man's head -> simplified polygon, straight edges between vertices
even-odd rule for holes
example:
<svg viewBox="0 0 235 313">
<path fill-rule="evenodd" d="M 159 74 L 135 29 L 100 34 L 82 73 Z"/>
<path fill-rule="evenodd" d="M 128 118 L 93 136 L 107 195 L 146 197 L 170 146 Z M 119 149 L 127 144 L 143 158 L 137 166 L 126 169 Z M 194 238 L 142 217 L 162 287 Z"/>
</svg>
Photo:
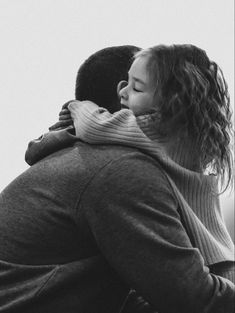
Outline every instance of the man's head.
<svg viewBox="0 0 235 313">
<path fill-rule="evenodd" d="M 103 49 L 90 56 L 82 65 L 78 71 L 76 80 L 75 97 L 79 101 L 88 100 L 95 102 L 98 105 L 106 108 L 112 113 L 121 109 L 117 94 L 117 85 L 122 80 L 127 80 L 128 76 L 128 71 L 133 59 L 134 54 L 140 50 L 140 48 L 129 45 L 122 46 L 116 46 Z"/>
</svg>

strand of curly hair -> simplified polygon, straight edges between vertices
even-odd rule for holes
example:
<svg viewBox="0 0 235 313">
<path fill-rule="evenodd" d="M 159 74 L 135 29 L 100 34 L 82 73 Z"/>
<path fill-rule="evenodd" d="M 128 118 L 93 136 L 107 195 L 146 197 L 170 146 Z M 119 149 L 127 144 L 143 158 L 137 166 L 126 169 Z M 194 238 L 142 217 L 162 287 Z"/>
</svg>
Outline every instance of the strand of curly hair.
<svg viewBox="0 0 235 313">
<path fill-rule="evenodd" d="M 159 45 L 136 53 L 136 57 L 145 56 L 149 57 L 148 67 L 150 74 L 156 83 L 156 101 L 157 105 L 156 109 L 159 114 L 158 121 L 159 129 L 163 135 L 170 136 L 177 133 L 183 136 L 188 135 L 195 143 L 199 151 L 199 163 L 203 172 L 209 169 L 210 173 L 217 175 L 221 183 L 221 187 L 224 187 L 223 192 L 230 186 L 232 186 L 233 178 L 232 168 L 233 162 L 231 148 L 232 122 L 231 123 L 230 99 L 227 85 L 222 72 L 218 65 L 214 62 L 210 61 L 205 51 L 193 45 L 173 45 L 171 46 Z"/>
<path fill-rule="evenodd" d="M 168 90 L 168 96 L 161 107 L 161 121 L 165 129 L 177 129 L 183 133 L 187 133 L 196 143 L 200 150 L 200 162 L 202 170 L 210 169 L 213 173 L 219 176 L 222 186 L 226 186 L 223 191 L 225 191 L 232 181 L 232 163 L 231 143 L 232 127 L 230 105 L 230 99 L 226 82 L 222 72 L 216 63 L 211 62 L 209 69 L 203 70 L 191 63 L 185 61 L 185 65 L 180 69 L 176 68 L 173 72 L 175 82 L 172 81 L 165 85 Z M 175 85 L 176 89 L 171 87 Z"/>
</svg>

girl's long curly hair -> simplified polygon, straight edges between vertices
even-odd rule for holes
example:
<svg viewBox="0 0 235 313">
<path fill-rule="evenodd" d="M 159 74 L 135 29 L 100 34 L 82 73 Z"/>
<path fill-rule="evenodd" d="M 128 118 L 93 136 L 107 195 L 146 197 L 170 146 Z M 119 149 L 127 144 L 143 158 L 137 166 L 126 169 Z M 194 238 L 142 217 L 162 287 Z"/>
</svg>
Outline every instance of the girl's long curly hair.
<svg viewBox="0 0 235 313">
<path fill-rule="evenodd" d="M 222 72 L 218 65 L 214 62 L 210 61 L 205 51 L 193 45 L 175 45 L 169 46 L 159 45 L 148 49 L 142 50 L 136 54 L 135 58 L 144 56 L 148 56 L 148 63 L 147 67 L 151 77 L 156 83 L 155 95 L 157 104 L 156 109 L 159 114 L 158 126 L 163 136 L 171 136 L 176 133 L 183 136 L 189 136 L 195 143 L 198 147 L 201 167 L 203 171 L 209 168 L 214 174 L 218 175 L 225 191 L 232 181 L 232 156 L 230 144 L 232 129 L 230 102 L 227 85 Z"/>
</svg>

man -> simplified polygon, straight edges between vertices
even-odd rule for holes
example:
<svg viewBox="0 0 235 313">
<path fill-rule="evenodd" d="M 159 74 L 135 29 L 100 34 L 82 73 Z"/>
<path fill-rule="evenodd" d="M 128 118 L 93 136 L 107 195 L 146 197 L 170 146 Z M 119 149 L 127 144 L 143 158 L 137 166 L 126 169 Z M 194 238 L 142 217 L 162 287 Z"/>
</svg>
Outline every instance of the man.
<svg viewBox="0 0 235 313">
<path fill-rule="evenodd" d="M 82 101 L 88 99 L 95 102 L 100 106 L 104 107 L 112 113 L 121 109 L 120 101 L 117 96 L 117 84 L 121 81 L 129 79 L 127 73 L 131 64 L 134 53 L 135 53 L 141 49 L 137 47 L 128 45 L 124 46 L 111 47 L 100 50 L 92 55 L 82 64 L 77 73 L 75 89 L 75 99 Z M 67 146 L 77 140 L 73 135 L 75 134 L 71 118 L 67 119 L 66 115 L 62 114 L 59 121 L 49 128 L 51 130 L 55 130 L 57 131 L 44 134 L 43 137 L 31 141 L 25 155 L 25 159 L 28 164 L 31 165 L 51 153 Z M 69 101 L 62 108 L 67 108 Z M 63 129 L 69 126 L 71 128 Z M 63 130 L 60 132 L 57 130 Z"/>
<path fill-rule="evenodd" d="M 150 157 L 133 148 L 118 146 L 92 146 L 76 140 L 71 132 L 67 131 L 71 140 L 63 149 L 57 147 L 47 156 L 29 168 L 4 189 L 0 196 L 0 312 L 51 312 L 112 313 L 120 311 L 131 286 L 139 292 L 161 312 L 174 313 L 195 312 L 232 313 L 233 307 L 232 302 L 235 292 L 234 285 L 225 279 L 209 274 L 197 249 L 193 248 L 181 224 L 178 212 L 171 209 L 175 201 L 167 188 L 160 188 L 166 185 L 165 178 L 158 164 Z M 169 201 L 167 206 L 162 204 L 161 192 L 168 196 Z M 174 232 L 166 238 L 164 230 L 170 225 Z"/>
</svg>

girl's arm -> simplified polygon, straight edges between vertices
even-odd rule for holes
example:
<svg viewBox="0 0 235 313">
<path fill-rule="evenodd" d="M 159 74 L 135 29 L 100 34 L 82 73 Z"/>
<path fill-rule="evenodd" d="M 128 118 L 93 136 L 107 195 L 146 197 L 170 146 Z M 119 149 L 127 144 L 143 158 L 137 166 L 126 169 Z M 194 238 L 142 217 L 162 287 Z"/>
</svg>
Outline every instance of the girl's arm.
<svg viewBox="0 0 235 313">
<path fill-rule="evenodd" d="M 98 106 L 94 103 L 90 101 L 72 101 L 68 107 L 71 113 L 77 137 L 89 143 L 94 144 L 104 143 L 109 144 L 124 144 L 136 147 L 144 142 L 149 140 L 141 130 L 138 125 L 135 117 L 132 111 L 127 109 L 123 109 L 113 114 L 110 113 L 105 109 Z"/>
<path fill-rule="evenodd" d="M 145 120 L 145 117 L 135 117 L 132 111 L 128 109 L 123 109 L 113 114 L 109 113 L 106 109 L 98 106 L 94 103 L 90 101 L 73 101 L 68 105 L 74 124 L 76 136 L 86 142 L 92 144 L 119 144 L 137 148 L 153 157 L 162 158 L 164 157 L 165 162 L 169 162 L 169 158 L 163 151 L 157 140 L 151 140 L 146 134 L 150 133 L 148 126 L 149 122 Z"/>
</svg>

